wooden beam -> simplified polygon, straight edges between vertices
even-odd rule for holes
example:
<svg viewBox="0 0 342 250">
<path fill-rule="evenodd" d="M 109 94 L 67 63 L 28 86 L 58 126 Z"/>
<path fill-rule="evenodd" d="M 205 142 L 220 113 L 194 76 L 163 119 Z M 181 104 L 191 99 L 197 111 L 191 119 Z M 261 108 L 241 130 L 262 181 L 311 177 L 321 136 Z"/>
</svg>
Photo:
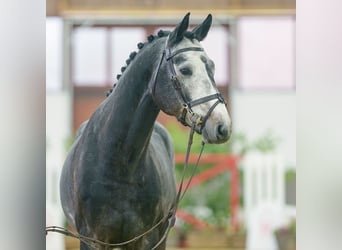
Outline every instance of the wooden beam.
<svg viewBox="0 0 342 250">
<path fill-rule="evenodd" d="M 82 17 L 87 18 L 91 17 L 108 18 L 114 18 L 112 17 L 121 18 L 138 18 L 153 19 L 160 19 L 167 18 L 182 17 L 187 10 L 173 9 L 148 9 L 144 10 L 138 9 L 129 9 L 113 10 L 105 8 L 96 9 L 80 10 L 75 10 L 66 8 L 62 8 L 59 15 L 66 17 Z M 205 10 L 195 10 L 191 11 L 192 16 L 205 16 L 209 12 L 215 16 L 236 17 L 240 16 L 253 15 L 296 15 L 296 9 L 291 7 L 288 8 L 247 8 L 225 9 L 221 10 L 217 9 Z"/>
</svg>

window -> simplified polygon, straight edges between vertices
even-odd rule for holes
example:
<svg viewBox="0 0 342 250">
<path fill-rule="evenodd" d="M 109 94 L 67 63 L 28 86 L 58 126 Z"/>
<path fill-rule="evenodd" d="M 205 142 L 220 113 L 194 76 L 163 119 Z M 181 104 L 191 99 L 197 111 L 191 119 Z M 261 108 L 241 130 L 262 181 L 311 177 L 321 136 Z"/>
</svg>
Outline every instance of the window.
<svg viewBox="0 0 342 250">
<path fill-rule="evenodd" d="M 295 57 L 294 18 L 290 16 L 282 17 L 242 17 L 238 19 L 237 31 L 238 33 L 238 75 L 239 87 L 243 89 L 295 89 L 294 65 Z"/>
<path fill-rule="evenodd" d="M 137 51 L 137 46 L 138 42 L 145 40 L 145 31 L 143 28 L 135 27 L 130 28 L 126 27 L 111 28 L 111 41 L 112 48 L 111 53 L 112 69 L 113 75 L 121 74 L 121 67 L 125 65 L 126 60 L 128 59 L 129 55 L 132 51 Z"/>
<path fill-rule="evenodd" d="M 74 31 L 72 39 L 73 39 L 73 58 L 72 63 L 73 75 L 72 73 L 74 85 L 83 85 L 81 86 L 90 85 L 96 85 L 98 86 L 105 85 L 107 80 L 106 63 L 106 43 L 107 35 L 106 28 L 98 27 L 77 27 Z"/>
<path fill-rule="evenodd" d="M 125 65 L 125 62 L 131 52 L 137 49 L 136 44 L 143 39 L 145 32 L 143 28 L 133 27 L 116 27 L 108 26 L 96 27 L 75 27 L 73 35 L 72 79 L 74 84 L 77 86 L 111 86 L 113 83 L 115 75 L 121 72 L 121 67 Z"/>
<path fill-rule="evenodd" d="M 229 82 L 229 37 L 228 28 L 224 26 L 213 26 L 210 30 L 206 38 L 202 41 L 202 45 L 206 51 L 209 57 L 214 61 L 215 65 L 215 81 L 218 86 L 223 86 L 228 84 Z"/>
</svg>

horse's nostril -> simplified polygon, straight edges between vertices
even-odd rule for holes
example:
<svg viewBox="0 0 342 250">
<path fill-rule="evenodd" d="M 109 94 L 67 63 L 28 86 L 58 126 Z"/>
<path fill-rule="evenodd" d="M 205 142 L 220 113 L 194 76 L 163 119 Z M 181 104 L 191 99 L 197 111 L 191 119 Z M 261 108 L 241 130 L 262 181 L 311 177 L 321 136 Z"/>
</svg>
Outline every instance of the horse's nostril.
<svg viewBox="0 0 342 250">
<path fill-rule="evenodd" d="M 228 135 L 228 127 L 222 124 L 221 124 L 217 126 L 217 133 L 219 138 L 222 139 L 227 137 Z"/>
</svg>

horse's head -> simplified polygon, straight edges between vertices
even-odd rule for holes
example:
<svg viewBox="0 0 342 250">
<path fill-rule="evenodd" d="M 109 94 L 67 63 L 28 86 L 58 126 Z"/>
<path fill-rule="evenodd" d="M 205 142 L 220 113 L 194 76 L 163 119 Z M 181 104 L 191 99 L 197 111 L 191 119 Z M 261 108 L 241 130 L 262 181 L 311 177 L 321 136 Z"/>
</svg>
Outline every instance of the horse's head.
<svg viewBox="0 0 342 250">
<path fill-rule="evenodd" d="M 158 65 L 155 76 L 152 80 L 152 94 L 154 99 L 162 110 L 167 113 L 174 116 L 185 125 L 191 126 L 195 126 L 196 132 L 202 134 L 204 142 L 211 143 L 222 143 L 228 140 L 231 134 L 231 119 L 226 108 L 226 104 L 217 89 L 214 78 L 215 63 L 208 57 L 200 43 L 206 36 L 211 25 L 212 19 L 211 14 L 199 25 L 191 31 L 187 31 L 189 24 L 189 12 L 183 19 L 181 23 L 170 33 L 165 42 L 165 48 L 163 56 Z M 158 77 L 158 85 L 156 82 Z"/>
</svg>

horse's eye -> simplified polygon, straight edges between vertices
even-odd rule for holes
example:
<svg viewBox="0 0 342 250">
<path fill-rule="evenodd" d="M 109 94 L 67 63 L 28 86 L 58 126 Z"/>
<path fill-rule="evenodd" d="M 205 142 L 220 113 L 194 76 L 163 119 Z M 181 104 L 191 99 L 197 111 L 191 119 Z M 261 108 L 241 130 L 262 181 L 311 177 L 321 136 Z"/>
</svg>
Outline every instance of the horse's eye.
<svg viewBox="0 0 342 250">
<path fill-rule="evenodd" d="M 192 72 L 190 68 L 181 68 L 180 71 L 183 75 L 189 76 L 192 75 Z"/>
</svg>

